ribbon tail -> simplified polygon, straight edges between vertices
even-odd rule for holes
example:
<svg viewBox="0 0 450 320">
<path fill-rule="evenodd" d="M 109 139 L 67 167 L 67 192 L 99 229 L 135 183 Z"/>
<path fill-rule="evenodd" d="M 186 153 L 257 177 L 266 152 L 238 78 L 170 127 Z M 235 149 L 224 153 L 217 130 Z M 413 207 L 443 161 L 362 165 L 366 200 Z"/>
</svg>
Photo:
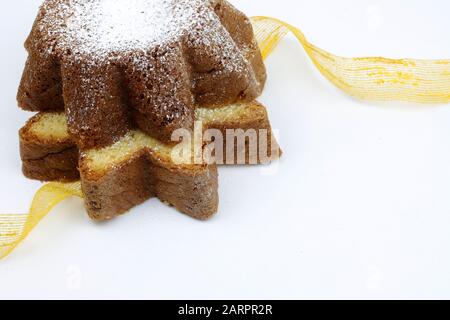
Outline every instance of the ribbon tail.
<svg viewBox="0 0 450 320">
<path fill-rule="evenodd" d="M 73 196 L 82 197 L 81 185 L 79 181 L 74 183 L 49 183 L 40 188 L 36 193 L 32 202 L 29 214 L 0 214 L 0 259 L 4 258 L 10 254 L 28 235 L 47 214 L 59 203 L 68 197 Z"/>
<path fill-rule="evenodd" d="M 323 76 L 343 91 L 350 95 L 363 100 L 380 101 L 386 101 L 393 100 L 409 102 L 434 104 L 450 102 L 450 60 L 389 59 L 380 57 L 346 58 L 334 55 L 311 44 L 299 29 L 289 24 L 274 18 L 266 17 L 253 17 L 252 22 L 257 40 L 264 58 L 268 57 L 287 33 L 292 33 L 299 41 L 312 61 Z"/>
</svg>

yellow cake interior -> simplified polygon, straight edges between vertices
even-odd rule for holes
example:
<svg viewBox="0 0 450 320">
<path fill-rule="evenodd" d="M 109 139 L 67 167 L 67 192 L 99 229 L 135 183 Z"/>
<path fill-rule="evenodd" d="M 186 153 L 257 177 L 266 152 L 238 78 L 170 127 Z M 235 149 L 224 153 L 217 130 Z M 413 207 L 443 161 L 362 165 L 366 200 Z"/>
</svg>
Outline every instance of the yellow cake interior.
<svg viewBox="0 0 450 320">
<path fill-rule="evenodd" d="M 43 113 L 39 115 L 38 120 L 33 123 L 29 129 L 30 133 L 44 140 L 64 140 L 69 138 L 68 129 L 66 119 L 64 113 Z"/>
<path fill-rule="evenodd" d="M 107 167 L 128 160 L 133 155 L 143 149 L 146 148 L 151 151 L 155 157 L 167 159 L 171 156 L 172 147 L 166 145 L 138 130 L 133 130 L 128 133 L 117 142 L 110 146 L 99 149 L 93 149 L 83 152 L 83 160 L 88 161 L 90 170 L 102 170 Z"/>
<path fill-rule="evenodd" d="M 170 161 L 173 146 L 166 145 L 138 130 L 132 130 L 118 141 L 112 145 L 104 148 L 87 150 L 82 152 L 83 160 L 93 171 L 103 170 L 127 160 L 133 155 L 146 147 L 153 156 L 163 160 Z M 255 102 L 244 104 L 235 104 L 226 106 L 219 108 L 196 108 L 196 121 L 202 121 L 205 127 L 213 123 L 220 123 L 227 124 L 238 122 L 242 123 L 253 120 L 257 118 L 265 116 L 265 109 Z M 63 111 L 60 113 L 45 113 L 39 114 L 37 120 L 32 123 L 29 129 L 30 133 L 45 141 L 54 140 L 61 141 L 70 139 L 65 115 Z"/>
</svg>

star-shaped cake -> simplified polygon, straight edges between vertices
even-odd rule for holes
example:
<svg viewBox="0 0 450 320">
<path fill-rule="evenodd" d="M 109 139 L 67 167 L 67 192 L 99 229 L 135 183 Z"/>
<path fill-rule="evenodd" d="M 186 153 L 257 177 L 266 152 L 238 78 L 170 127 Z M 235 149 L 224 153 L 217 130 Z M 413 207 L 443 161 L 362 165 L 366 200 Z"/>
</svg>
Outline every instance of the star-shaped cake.
<svg viewBox="0 0 450 320">
<path fill-rule="evenodd" d="M 81 179 L 87 210 L 92 219 L 103 220 L 112 218 L 153 196 L 196 218 L 206 219 L 217 211 L 218 201 L 216 165 L 221 164 L 253 164 L 270 162 L 279 156 L 278 146 L 273 136 L 265 108 L 253 100 L 261 94 L 266 78 L 265 68 L 248 18 L 224 0 L 45 0 L 25 45 L 29 54 L 18 93 L 18 105 L 25 110 L 38 112 L 20 132 L 23 172 L 30 178 L 48 181 L 71 181 Z M 207 134 L 209 140 L 203 140 L 188 162 L 178 162 L 173 156 L 181 142 L 179 132 L 191 133 L 194 139 L 198 122 L 201 126 L 200 135 Z M 201 162 L 192 160 L 198 152 L 212 147 L 211 158 L 200 156 Z M 256 157 L 250 156 L 256 147 Z"/>
</svg>

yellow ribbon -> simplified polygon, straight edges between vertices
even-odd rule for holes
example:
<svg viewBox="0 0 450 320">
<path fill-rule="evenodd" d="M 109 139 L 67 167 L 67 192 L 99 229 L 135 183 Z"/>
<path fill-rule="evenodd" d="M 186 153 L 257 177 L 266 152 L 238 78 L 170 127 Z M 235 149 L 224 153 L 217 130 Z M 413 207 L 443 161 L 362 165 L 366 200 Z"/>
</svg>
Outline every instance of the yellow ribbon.
<svg viewBox="0 0 450 320">
<path fill-rule="evenodd" d="M 266 17 L 253 17 L 252 22 L 257 40 L 264 58 L 272 52 L 284 36 L 291 32 L 299 41 L 312 61 L 318 69 L 326 78 L 343 91 L 350 95 L 364 100 L 381 101 L 392 100 L 433 104 L 450 102 L 450 60 L 389 59 L 378 57 L 350 58 L 339 57 L 317 47 L 310 43 L 299 29 L 289 24 L 274 18 Z"/>
<path fill-rule="evenodd" d="M 358 58 L 347 58 L 336 56 L 309 43 L 302 32 L 289 24 L 273 18 L 265 17 L 253 17 L 252 21 L 256 38 L 261 50 L 264 59 L 268 57 L 282 39 L 290 32 L 298 39 L 317 68 L 325 77 L 343 91 L 357 98 L 368 100 L 397 100 L 421 103 L 450 103 L 450 60 L 385 59 L 380 57 Z M 55 206 L 66 198 L 72 196 L 83 197 L 80 182 L 66 184 L 60 183 L 50 183 L 45 185 L 38 190 L 34 198 L 28 215 L 0 215 L 0 259 L 5 257 L 13 251 L 17 246 L 51 210 Z"/>
<path fill-rule="evenodd" d="M 0 259 L 4 258 L 14 250 L 20 242 L 24 240 L 28 235 L 45 216 L 59 203 L 68 197 L 73 196 L 83 197 L 80 182 L 73 183 L 50 183 L 46 184 L 37 191 L 32 202 L 30 210 L 28 215 L 22 214 L 4 214 L 0 215 Z"/>
</svg>

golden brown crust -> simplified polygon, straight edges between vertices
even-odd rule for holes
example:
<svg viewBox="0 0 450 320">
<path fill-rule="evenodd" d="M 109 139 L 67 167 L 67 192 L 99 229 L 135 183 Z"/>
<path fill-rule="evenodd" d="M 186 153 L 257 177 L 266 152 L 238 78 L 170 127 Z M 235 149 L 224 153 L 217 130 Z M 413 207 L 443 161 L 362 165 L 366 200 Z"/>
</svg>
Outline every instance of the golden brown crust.
<svg viewBox="0 0 450 320">
<path fill-rule="evenodd" d="M 251 65 L 255 73 L 256 79 L 260 85 L 258 87 L 248 88 L 247 89 L 242 96 L 245 101 L 252 101 L 260 95 L 263 89 L 267 77 L 265 68 L 259 47 L 254 36 L 253 29 L 250 19 L 243 13 L 238 10 L 231 4 L 226 1 L 219 1 L 214 4 L 215 13 L 217 14 L 223 25 L 227 30 L 234 41 Z"/>
<path fill-rule="evenodd" d="M 47 156 L 37 159 L 23 160 L 22 170 L 24 175 L 29 178 L 42 181 L 51 181 L 72 182 L 80 179 L 79 171 L 77 170 L 76 165 L 79 153 L 77 148 L 69 148 L 53 154 L 48 154 Z"/>
<path fill-rule="evenodd" d="M 31 132 L 32 125 L 41 119 L 41 115 L 39 114 L 29 120 L 26 125 L 19 131 L 20 145 L 20 153 L 23 163 L 22 168 L 24 175 L 29 178 L 44 181 L 75 181 L 79 179 L 79 173 L 77 167 L 79 154 L 78 149 L 71 140 L 67 137 L 63 139 L 51 139 L 38 136 Z"/>
<path fill-rule="evenodd" d="M 96 221 L 107 220 L 125 212 L 131 208 L 145 201 L 153 196 L 150 187 L 149 178 L 145 158 L 140 155 L 137 155 L 125 163 L 122 164 L 105 175 L 96 179 L 92 177 L 87 178 L 81 175 L 82 188 L 85 198 L 85 206 L 90 217 Z"/>
<path fill-rule="evenodd" d="M 54 59 L 48 59 L 38 52 L 34 53 L 31 53 L 27 59 L 17 95 L 17 100 L 20 107 L 25 110 L 32 111 L 41 111 L 64 110 L 64 104 L 62 92 L 62 86 L 61 73 L 59 65 Z"/>
<path fill-rule="evenodd" d="M 126 97 L 121 86 L 121 72 L 115 65 L 99 65 L 88 69 L 83 67 L 81 63 L 72 63 L 70 64 L 65 64 L 62 69 L 63 87 L 63 92 L 69 131 L 71 135 L 72 140 L 75 141 L 80 149 L 85 149 L 109 145 L 115 142 L 129 131 L 130 127 L 129 122 L 128 109 L 125 103 Z M 93 76 L 97 81 L 91 81 L 89 86 L 81 86 L 82 80 Z M 87 95 L 92 97 L 89 103 L 92 103 L 92 107 L 86 106 L 86 99 Z"/>
<path fill-rule="evenodd" d="M 218 194 L 218 174 L 216 165 L 202 165 L 196 166 L 194 170 L 180 169 L 163 165 L 158 161 L 150 156 L 147 160 L 151 163 L 150 167 L 150 175 L 155 182 L 152 186 L 154 194 L 162 201 L 171 205 L 180 211 L 196 219 L 205 220 L 209 218 L 217 212 L 219 199 Z"/>
<path fill-rule="evenodd" d="M 217 169 L 215 165 L 205 166 L 199 166 L 193 170 L 174 169 L 164 165 L 161 161 L 152 157 L 148 150 L 142 150 L 131 158 L 103 175 L 98 176 L 91 174 L 83 175 L 83 163 L 81 167 L 82 189 L 86 199 L 85 203 L 88 214 L 93 219 L 98 221 L 107 220 L 123 213 L 152 197 L 157 197 L 162 201 L 174 207 L 178 210 L 192 217 L 203 220 L 209 218 L 217 212 L 218 204 L 218 182 Z"/>
</svg>

